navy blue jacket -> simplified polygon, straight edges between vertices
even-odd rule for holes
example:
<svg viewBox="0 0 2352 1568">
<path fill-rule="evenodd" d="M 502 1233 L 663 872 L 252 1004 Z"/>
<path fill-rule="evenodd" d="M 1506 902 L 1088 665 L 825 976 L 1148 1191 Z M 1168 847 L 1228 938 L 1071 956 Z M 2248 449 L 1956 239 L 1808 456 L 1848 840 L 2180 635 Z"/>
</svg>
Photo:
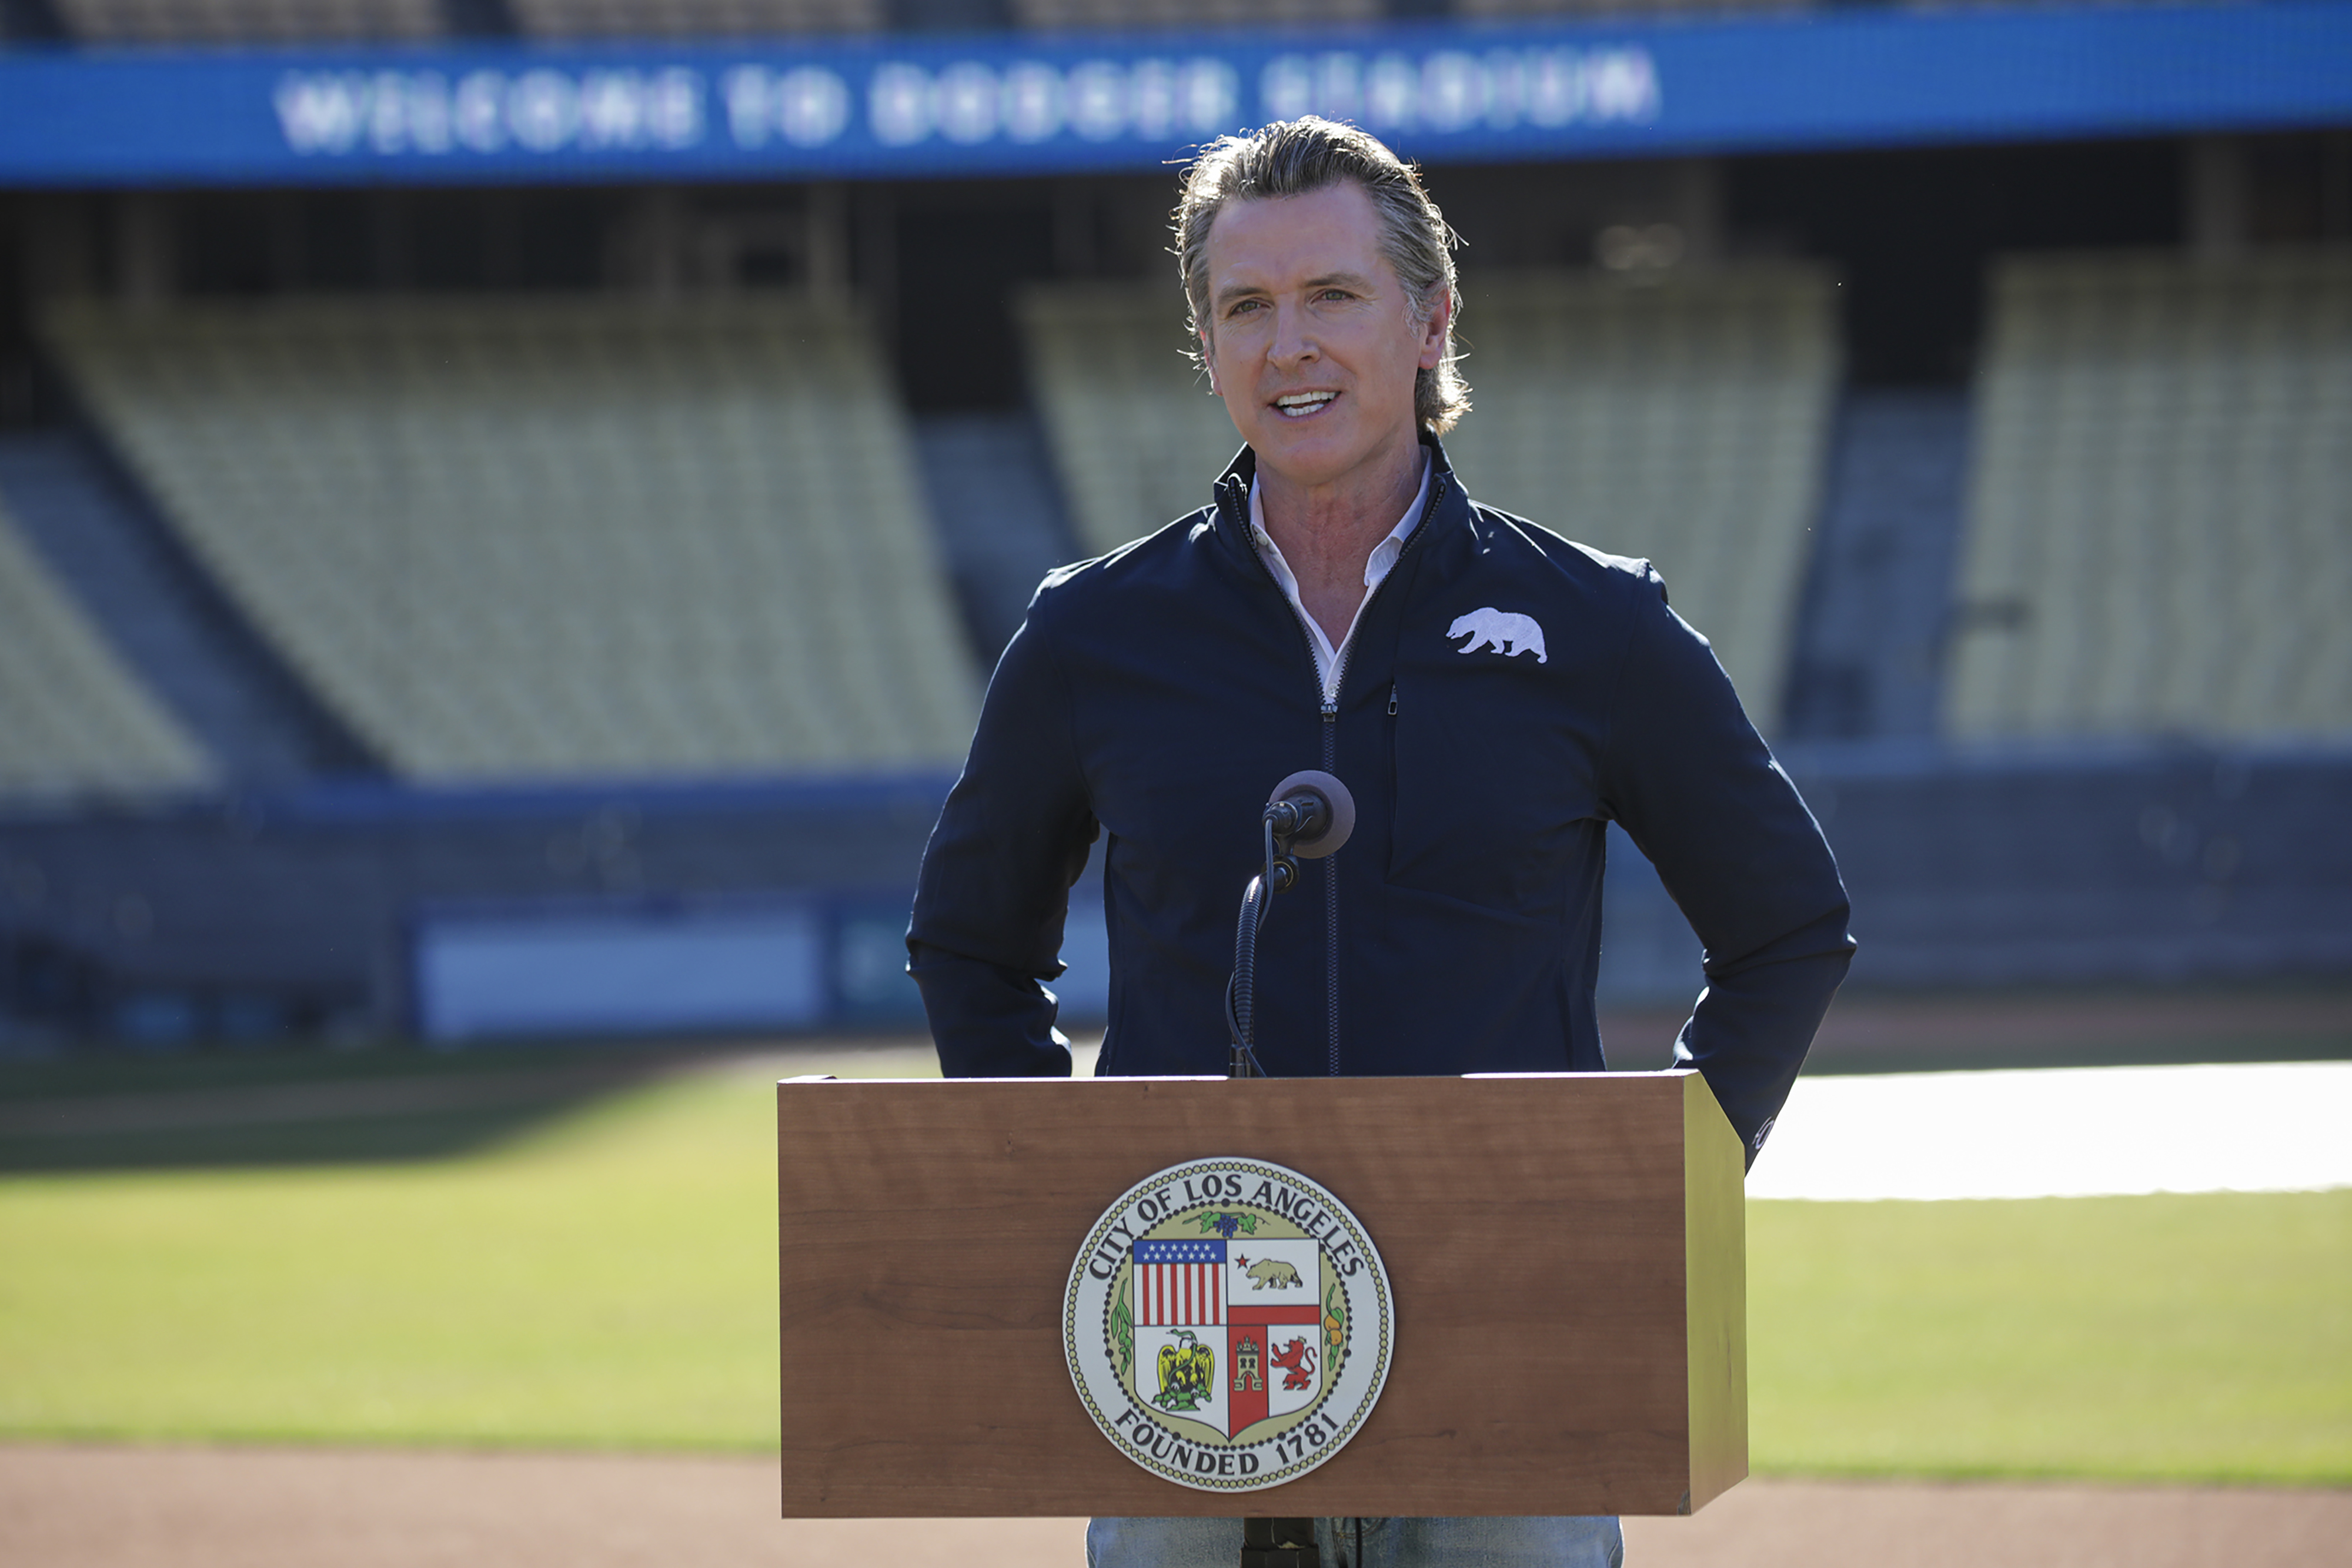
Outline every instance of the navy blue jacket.
<svg viewBox="0 0 2352 1568">
<path fill-rule="evenodd" d="M 1616 821 L 1648 856 L 1704 944 L 1706 983 L 1675 1053 L 1700 1067 L 1753 1159 L 1851 958 L 1847 897 L 1818 826 L 1750 724 L 1706 641 L 1673 613 L 1648 563 L 1604 556 L 1469 498 L 1427 436 L 1435 472 L 1423 518 L 1359 618 L 1334 706 L 1327 706 L 1305 626 L 1256 553 L 1247 514 L 1254 455 L 1245 449 L 1216 486 L 1215 505 L 1105 557 L 1053 573 L 992 675 L 968 761 L 927 847 L 908 938 L 911 964 L 949 1076 L 1059 1075 L 1071 1071 L 1044 982 L 1055 977 L 1068 897 L 1098 831 L 1108 831 L 1104 877 L 1112 981 L 1101 1074 L 1219 1074 L 1225 1069 L 1224 997 L 1240 893 L 1261 862 L 1260 812 L 1273 784 L 1299 768 L 1324 768 L 1349 785 L 1360 811 L 1351 841 L 1274 902 L 1259 946 L 1255 1040 L 1269 1073 L 1391 1075 L 1603 1069 L 1594 1002 L 1606 823 Z M 1511 653 L 1448 635 L 1456 619 L 1483 609 L 1533 618 L 1545 647 Z"/>
</svg>

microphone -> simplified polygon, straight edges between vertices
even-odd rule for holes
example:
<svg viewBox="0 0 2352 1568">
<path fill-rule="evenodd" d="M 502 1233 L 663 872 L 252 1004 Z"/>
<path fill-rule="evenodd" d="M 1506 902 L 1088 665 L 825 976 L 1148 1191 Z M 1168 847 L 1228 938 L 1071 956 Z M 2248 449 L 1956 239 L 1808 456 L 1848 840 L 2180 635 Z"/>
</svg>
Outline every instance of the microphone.
<svg viewBox="0 0 2352 1568">
<path fill-rule="evenodd" d="M 1356 820 L 1356 806 L 1347 787 L 1332 774 L 1318 770 L 1304 770 L 1287 777 L 1274 789 L 1264 815 L 1286 854 L 1302 858 L 1324 858 L 1339 851 L 1349 838 Z"/>
</svg>

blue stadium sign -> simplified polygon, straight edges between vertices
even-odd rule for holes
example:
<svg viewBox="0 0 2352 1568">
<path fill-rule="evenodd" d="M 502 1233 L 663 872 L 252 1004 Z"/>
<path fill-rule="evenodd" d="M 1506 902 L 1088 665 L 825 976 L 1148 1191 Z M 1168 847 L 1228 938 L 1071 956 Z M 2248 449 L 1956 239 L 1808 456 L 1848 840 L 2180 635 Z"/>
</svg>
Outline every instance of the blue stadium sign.
<svg viewBox="0 0 2352 1568">
<path fill-rule="evenodd" d="M 1648 51 L 1631 46 L 1364 54 L 1351 50 L 1279 56 L 1265 63 L 1251 93 L 1234 58 L 1205 53 L 1121 58 L 886 59 L 873 62 L 733 60 L 709 70 L 674 62 L 647 68 L 544 61 L 461 69 L 291 69 L 281 72 L 270 99 L 286 147 L 301 157 L 439 160 L 684 155 L 940 169 L 1134 161 L 1264 119 L 1320 108 L 1381 125 L 1457 131 L 1481 121 L 1495 129 L 1647 124 L 1657 118 L 1660 93 Z"/>
<path fill-rule="evenodd" d="M 2253 129 L 2352 123 L 2352 3 L 1825 15 L 1708 23 L 1397 26 L 1312 33 L 877 38 L 678 47 L 449 46 L 292 51 L 24 51 L 0 57 L 0 183 L 16 186 L 856 178 L 1150 171 L 1222 131 L 1311 110 L 1359 121 L 1428 162 L 1512 161 Z"/>
</svg>

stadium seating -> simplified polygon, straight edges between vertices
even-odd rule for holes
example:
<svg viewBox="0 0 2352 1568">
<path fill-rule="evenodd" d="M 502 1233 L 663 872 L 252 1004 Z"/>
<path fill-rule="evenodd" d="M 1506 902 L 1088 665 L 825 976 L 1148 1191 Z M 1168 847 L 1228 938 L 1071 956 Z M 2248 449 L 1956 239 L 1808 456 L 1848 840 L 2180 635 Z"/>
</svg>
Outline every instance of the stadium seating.
<svg viewBox="0 0 2352 1568">
<path fill-rule="evenodd" d="M 1595 273 L 1470 277 L 1459 331 L 1475 408 L 1448 440 L 1448 450 L 1474 496 L 1597 549 L 1652 559 L 1665 580 L 1675 609 L 1708 636 L 1759 725 L 1772 727 L 1785 679 L 1839 371 L 1832 277 L 1810 266 L 1762 265 L 1683 273 L 1642 285 Z"/>
<path fill-rule="evenodd" d="M 1643 15 L 1681 12 L 1705 15 L 1745 11 L 1795 12 L 1812 8 L 1817 0 L 1452 0 L 1453 14 L 1465 17 L 1510 18 L 1587 15 Z"/>
<path fill-rule="evenodd" d="M 1172 279 L 1148 284 L 1069 284 L 1032 287 L 1016 299 L 1034 386 L 1082 549 L 1103 553 L 1208 504 L 1213 482 L 1241 444 L 1222 401 L 1209 393 L 1206 379 L 1188 358 L 1182 298 Z"/>
<path fill-rule="evenodd" d="M 208 774 L 207 763 L 193 742 L 142 686 L 44 565 L 5 510 L 0 507 L 0 794 L 55 796 L 91 790 L 133 792 L 199 784 Z"/>
<path fill-rule="evenodd" d="M 1018 25 L 1032 28 L 1194 27 L 1372 21 L 1386 14 L 1382 0 L 1011 0 L 1011 10 Z"/>
<path fill-rule="evenodd" d="M 133 313 L 78 307 L 47 317 L 45 329 L 89 403 L 197 554 L 296 670 L 404 775 L 440 780 L 816 772 L 947 765 L 967 743 L 978 681 L 929 538 L 908 440 L 872 341 L 852 315 L 778 298 L 660 305 L 590 300 L 313 301 Z"/>
<path fill-rule="evenodd" d="M 552 37 L 595 36 L 628 37 L 716 37 L 823 32 L 877 31 L 887 26 L 887 10 L 882 0 L 507 0 L 519 27 L 524 34 Z"/>
<path fill-rule="evenodd" d="M 1653 559 L 1666 577 L 1675 607 L 1709 636 L 1759 722 L 1769 722 L 1780 696 L 1838 370 L 1831 278 L 1813 267 L 1769 266 L 1693 273 L 1643 286 L 1582 273 L 1497 277 L 1469 281 L 1463 329 L 1477 408 L 1448 439 L 1448 450 L 1475 496 L 1601 549 Z M 1206 503 L 1210 485 L 1238 441 L 1221 403 L 1182 356 L 1181 304 L 1172 284 L 1059 286 L 1031 290 L 1020 302 L 1033 378 L 1083 541 L 1105 551 Z"/>
<path fill-rule="evenodd" d="M 105 44 L 145 44 L 388 40 L 432 37 L 445 31 L 442 0 L 51 0 L 67 32 L 78 40 Z"/>
<path fill-rule="evenodd" d="M 2346 737 L 2352 729 L 2352 252 L 2275 254 L 2216 264 L 2166 255 L 2011 258 L 1995 268 L 1989 349 L 1979 377 L 1977 446 L 1946 716 L 1947 732 L 1960 737 L 2084 736 Z"/>
</svg>

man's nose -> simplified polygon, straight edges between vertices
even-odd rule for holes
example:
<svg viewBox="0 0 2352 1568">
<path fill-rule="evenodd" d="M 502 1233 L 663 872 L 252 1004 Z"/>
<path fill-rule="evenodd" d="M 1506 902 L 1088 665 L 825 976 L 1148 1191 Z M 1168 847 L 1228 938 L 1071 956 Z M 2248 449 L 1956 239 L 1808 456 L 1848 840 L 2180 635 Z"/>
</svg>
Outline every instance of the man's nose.
<svg viewBox="0 0 2352 1568">
<path fill-rule="evenodd" d="M 1297 304 L 1277 301 L 1273 329 L 1267 357 L 1276 363 L 1286 366 L 1311 361 L 1319 355 L 1308 314 Z"/>
</svg>

